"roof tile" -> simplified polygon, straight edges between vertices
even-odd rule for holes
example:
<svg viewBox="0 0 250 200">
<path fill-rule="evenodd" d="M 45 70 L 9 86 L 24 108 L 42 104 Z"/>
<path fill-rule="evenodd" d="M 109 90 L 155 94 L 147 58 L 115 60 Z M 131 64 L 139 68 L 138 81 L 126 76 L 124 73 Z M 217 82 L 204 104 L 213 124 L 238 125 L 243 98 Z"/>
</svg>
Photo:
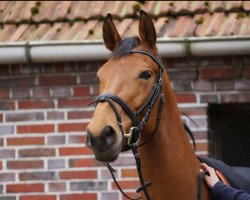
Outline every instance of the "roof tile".
<svg viewBox="0 0 250 200">
<path fill-rule="evenodd" d="M 25 24 L 23 25 L 21 25 L 17 28 L 16 29 L 14 32 L 14 34 L 10 37 L 10 41 L 18 41 L 19 37 L 20 39 L 23 33 L 24 34 L 27 29 L 28 29 L 29 25 Z"/>
<path fill-rule="evenodd" d="M 38 14 L 42 15 L 45 12 L 38 9 L 38 11 L 37 9 L 38 13 L 34 15 L 32 13 L 32 7 L 33 9 L 37 6 L 34 5 L 36 5 L 34 1 L 25 1 L 25 5 L 23 9 L 21 14 L 17 20 L 18 22 L 23 21 L 28 21 L 32 19 L 34 20 L 34 17 Z"/>
<path fill-rule="evenodd" d="M 51 28 L 51 25 L 47 24 L 41 24 L 37 26 L 33 25 L 31 29 L 32 31 L 27 38 L 27 41 L 40 41 L 45 33 L 46 33 L 49 28 Z"/>
<path fill-rule="evenodd" d="M 230 15 L 226 18 L 225 19 L 221 25 L 219 30 L 217 34 L 217 35 L 221 36 L 222 35 L 232 35 L 234 30 L 235 30 L 236 23 L 237 21 L 237 17 L 236 13 L 230 13 L 232 14 L 228 14 Z"/>
<path fill-rule="evenodd" d="M 16 26 L 17 25 L 6 25 L 4 29 L 0 31 L 0 42 L 9 41 L 10 41 L 10 35 L 11 37 L 14 32 L 15 32 Z"/>
</svg>

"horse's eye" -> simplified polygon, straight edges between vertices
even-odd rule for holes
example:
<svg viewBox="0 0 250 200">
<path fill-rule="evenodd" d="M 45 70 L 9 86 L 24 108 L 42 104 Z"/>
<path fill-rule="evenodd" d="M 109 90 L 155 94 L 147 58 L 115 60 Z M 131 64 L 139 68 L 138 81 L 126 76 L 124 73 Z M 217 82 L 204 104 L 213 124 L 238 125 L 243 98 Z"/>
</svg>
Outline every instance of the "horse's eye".
<svg viewBox="0 0 250 200">
<path fill-rule="evenodd" d="M 152 75 L 150 71 L 144 71 L 140 73 L 139 78 L 143 79 L 148 80 Z"/>
</svg>

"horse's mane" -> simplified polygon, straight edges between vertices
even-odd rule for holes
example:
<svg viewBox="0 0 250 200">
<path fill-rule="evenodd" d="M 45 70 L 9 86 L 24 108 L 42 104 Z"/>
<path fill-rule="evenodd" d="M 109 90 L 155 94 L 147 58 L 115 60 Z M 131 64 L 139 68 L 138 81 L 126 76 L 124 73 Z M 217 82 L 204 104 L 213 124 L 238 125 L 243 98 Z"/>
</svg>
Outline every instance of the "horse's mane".
<svg viewBox="0 0 250 200">
<path fill-rule="evenodd" d="M 112 56 L 112 57 L 116 58 L 120 58 L 121 57 L 129 54 L 131 52 L 129 51 L 133 49 L 140 43 L 140 39 L 137 37 L 131 37 L 123 39 L 117 48 L 113 51 Z"/>
</svg>

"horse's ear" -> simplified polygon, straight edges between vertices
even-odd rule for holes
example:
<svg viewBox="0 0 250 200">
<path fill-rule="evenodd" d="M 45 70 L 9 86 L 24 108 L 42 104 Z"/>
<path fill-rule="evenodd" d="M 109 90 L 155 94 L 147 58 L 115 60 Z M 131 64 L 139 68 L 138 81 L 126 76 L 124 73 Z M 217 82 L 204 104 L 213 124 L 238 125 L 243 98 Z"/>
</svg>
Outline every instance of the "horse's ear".
<svg viewBox="0 0 250 200">
<path fill-rule="evenodd" d="M 105 45 L 110 51 L 114 51 L 114 49 L 118 46 L 122 39 L 118 32 L 114 23 L 113 22 L 111 14 L 109 12 L 106 17 L 104 21 L 103 28 L 103 37 Z"/>
<path fill-rule="evenodd" d="M 139 34 L 143 42 L 147 44 L 150 48 L 154 48 L 156 44 L 156 33 L 154 25 L 152 20 L 149 16 L 145 11 L 141 10 L 140 13 L 139 31 Z"/>
</svg>

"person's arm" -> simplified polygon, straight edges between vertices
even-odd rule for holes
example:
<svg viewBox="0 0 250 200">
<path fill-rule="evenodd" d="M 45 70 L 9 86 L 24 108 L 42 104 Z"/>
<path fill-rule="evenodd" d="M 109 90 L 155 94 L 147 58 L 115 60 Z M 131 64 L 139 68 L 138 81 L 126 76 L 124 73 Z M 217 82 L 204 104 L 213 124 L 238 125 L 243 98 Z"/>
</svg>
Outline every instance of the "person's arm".
<svg viewBox="0 0 250 200">
<path fill-rule="evenodd" d="M 211 191 L 212 199 L 225 200 L 250 200 L 250 195 L 245 192 L 241 190 L 238 190 L 227 185 L 226 185 L 220 181 L 218 181 L 213 187 Z"/>
<path fill-rule="evenodd" d="M 204 170 L 208 171 L 209 175 L 205 175 L 204 180 L 205 178 L 206 183 L 211 190 L 212 199 L 217 200 L 250 200 L 250 195 L 244 191 L 238 190 L 226 185 L 220 181 L 219 180 L 213 168 L 204 163 L 201 164 L 201 165 Z"/>
</svg>

